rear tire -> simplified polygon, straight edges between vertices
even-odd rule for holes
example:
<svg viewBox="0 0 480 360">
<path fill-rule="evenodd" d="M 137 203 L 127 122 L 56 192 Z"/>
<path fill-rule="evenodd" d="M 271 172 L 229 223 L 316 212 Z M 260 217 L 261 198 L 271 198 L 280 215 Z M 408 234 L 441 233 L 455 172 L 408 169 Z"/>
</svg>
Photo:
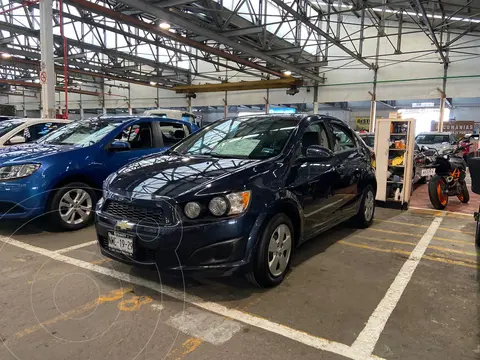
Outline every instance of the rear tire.
<svg viewBox="0 0 480 360">
<path fill-rule="evenodd" d="M 373 222 L 374 215 L 375 209 L 375 195 L 373 187 L 369 184 L 364 190 L 362 198 L 358 212 L 352 220 L 356 227 L 361 228 L 368 228 Z"/>
<path fill-rule="evenodd" d="M 430 201 L 436 210 L 441 210 L 445 209 L 448 204 L 448 194 L 444 194 L 442 189 L 446 181 L 441 177 L 436 175 L 431 178 L 428 184 L 428 192 Z"/>
<path fill-rule="evenodd" d="M 63 186 L 55 192 L 48 205 L 48 216 L 51 222 L 50 226 L 55 230 L 69 231 L 82 229 L 87 226 L 92 222 L 94 215 L 95 205 L 97 201 L 97 197 L 93 189 L 85 183 L 75 182 Z"/>
<path fill-rule="evenodd" d="M 465 181 L 463 181 L 460 186 L 461 186 L 461 193 L 457 195 L 457 196 L 462 203 L 468 203 L 470 199 L 469 192 Z"/>
<path fill-rule="evenodd" d="M 265 228 L 253 255 L 251 269 L 246 275 L 247 280 L 256 286 L 263 287 L 273 287 L 278 285 L 284 280 L 285 276 L 289 269 L 294 250 L 294 229 L 291 220 L 287 215 L 280 213 L 270 219 Z"/>
</svg>

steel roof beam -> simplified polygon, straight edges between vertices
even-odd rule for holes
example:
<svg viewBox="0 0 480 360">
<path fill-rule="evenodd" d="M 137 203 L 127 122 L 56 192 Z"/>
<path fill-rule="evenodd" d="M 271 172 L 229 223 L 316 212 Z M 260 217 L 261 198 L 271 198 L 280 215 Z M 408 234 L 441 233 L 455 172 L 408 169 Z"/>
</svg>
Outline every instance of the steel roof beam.
<svg viewBox="0 0 480 360">
<path fill-rule="evenodd" d="M 340 41 L 309 21 L 308 18 L 294 10 L 288 5 L 283 2 L 283 0 L 270 0 L 281 8 L 308 27 L 329 41 L 337 47 L 372 70 L 376 67 L 367 61 L 359 55 L 345 46 L 340 43 Z"/>
<path fill-rule="evenodd" d="M 425 22 L 430 33 L 432 37 L 433 38 L 431 38 L 434 43 L 434 44 L 438 51 L 444 65 L 448 67 L 448 60 L 443 52 L 442 46 L 440 44 L 437 38 L 434 30 L 432 24 L 428 18 L 426 11 L 421 1 L 422 0 L 416 0 L 416 2 L 423 17 L 424 22 Z"/>
<path fill-rule="evenodd" d="M 170 12 L 154 6 L 144 0 L 119 0 L 120 2 L 143 11 L 143 12 L 152 14 L 159 18 L 181 27 L 197 34 L 205 36 L 216 41 L 232 48 L 243 52 L 257 58 L 261 59 L 282 69 L 287 69 L 299 75 L 318 81 L 323 82 L 323 78 L 317 75 L 299 68 L 296 68 L 292 65 L 266 54 L 266 53 L 254 49 L 250 46 L 240 43 L 225 36 L 217 32 L 200 26 Z"/>
</svg>

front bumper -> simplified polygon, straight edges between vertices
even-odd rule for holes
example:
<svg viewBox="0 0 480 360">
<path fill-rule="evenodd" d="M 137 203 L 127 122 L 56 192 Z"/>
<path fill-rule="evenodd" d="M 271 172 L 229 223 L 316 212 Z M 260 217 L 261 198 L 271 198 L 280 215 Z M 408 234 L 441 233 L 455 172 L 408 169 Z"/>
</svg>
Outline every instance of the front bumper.
<svg viewBox="0 0 480 360">
<path fill-rule="evenodd" d="M 96 232 L 102 254 L 113 259 L 129 264 L 139 266 L 155 266 L 160 270 L 167 272 L 192 274 L 197 272 L 214 276 L 227 276 L 242 269 L 249 264 L 250 254 L 256 240 L 260 218 L 247 213 L 238 217 L 187 225 L 181 222 L 172 226 L 159 226 L 130 222 L 128 218 L 122 219 L 101 211 L 101 203 L 96 212 Z M 117 231 L 133 238 L 133 255 L 127 255 L 108 248 L 108 234 Z M 130 228 L 121 230 L 117 226 L 121 221 L 130 223 Z"/>
<path fill-rule="evenodd" d="M 31 178 L 0 182 L 0 219 L 24 219 L 36 217 L 45 211 L 45 206 L 48 196 L 48 192 L 40 185 Z"/>
</svg>

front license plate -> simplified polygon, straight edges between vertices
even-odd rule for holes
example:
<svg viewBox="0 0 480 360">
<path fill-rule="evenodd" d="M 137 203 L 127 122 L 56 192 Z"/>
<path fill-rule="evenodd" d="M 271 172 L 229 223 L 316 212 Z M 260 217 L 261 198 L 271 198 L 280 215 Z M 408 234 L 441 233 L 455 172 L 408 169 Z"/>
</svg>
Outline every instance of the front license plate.
<svg viewBox="0 0 480 360">
<path fill-rule="evenodd" d="M 435 168 L 430 168 L 426 169 L 422 169 L 421 171 L 421 175 L 422 177 L 433 176 L 435 175 Z"/>
<path fill-rule="evenodd" d="M 133 237 L 122 233 L 114 232 L 116 233 L 108 233 L 108 245 L 109 249 L 129 255 L 133 255 Z"/>
</svg>

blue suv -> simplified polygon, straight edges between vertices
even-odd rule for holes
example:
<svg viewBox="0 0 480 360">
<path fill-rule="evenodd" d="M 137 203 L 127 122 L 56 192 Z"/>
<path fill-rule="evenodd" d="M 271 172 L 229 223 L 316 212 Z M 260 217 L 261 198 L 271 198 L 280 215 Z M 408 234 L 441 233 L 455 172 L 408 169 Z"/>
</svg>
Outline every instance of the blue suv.
<svg viewBox="0 0 480 360">
<path fill-rule="evenodd" d="M 34 143 L 20 146 L 12 146 L 0 150 L 0 219 L 27 219 L 34 218 L 46 213 L 55 227 L 64 230 L 76 230 L 84 227 L 93 219 L 95 206 L 104 180 L 108 175 L 124 165 L 143 156 L 163 151 L 197 130 L 197 126 L 185 121 L 154 117 L 111 116 L 73 122 L 51 133 Z"/>
</svg>

